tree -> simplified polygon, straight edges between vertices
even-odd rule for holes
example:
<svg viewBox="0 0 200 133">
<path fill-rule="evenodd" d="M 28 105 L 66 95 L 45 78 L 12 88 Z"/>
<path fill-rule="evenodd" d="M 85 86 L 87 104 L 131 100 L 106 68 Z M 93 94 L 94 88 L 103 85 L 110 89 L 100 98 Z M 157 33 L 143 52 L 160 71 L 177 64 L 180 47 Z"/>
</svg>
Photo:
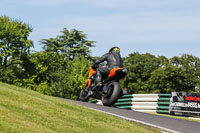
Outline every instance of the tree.
<svg viewBox="0 0 200 133">
<path fill-rule="evenodd" d="M 79 98 L 79 94 L 82 88 L 85 84 L 88 78 L 88 70 L 90 65 L 90 61 L 85 58 L 86 57 L 81 56 L 76 58 L 72 61 L 69 61 L 66 69 L 63 71 L 58 72 L 59 76 L 59 79 L 56 83 L 55 81 L 50 85 L 50 89 L 52 93 L 51 95 L 59 97 L 62 97 L 72 99 L 77 99 Z"/>
<path fill-rule="evenodd" d="M 49 89 L 47 88 L 40 89 L 39 87 L 36 86 L 43 84 L 49 85 L 53 82 L 58 82 L 60 78 L 59 77 L 58 71 L 66 70 L 67 66 L 68 59 L 64 59 L 64 56 L 62 55 L 51 52 L 47 52 L 43 51 L 42 52 L 38 52 L 31 55 L 30 56 L 30 61 L 28 66 L 25 68 L 32 71 L 29 71 L 27 78 L 24 78 L 24 86 L 26 86 L 28 88 L 39 91 L 46 94 L 49 93 L 46 89 Z"/>
<path fill-rule="evenodd" d="M 200 68 L 200 59 L 197 57 L 187 54 L 183 54 L 180 58 L 174 57 L 171 59 L 172 64 L 177 67 L 181 69 L 181 74 L 183 78 L 181 79 L 182 83 L 181 82 L 182 86 L 182 88 L 181 86 L 182 91 L 187 91 L 185 92 L 192 91 L 194 92 L 196 87 L 197 87 L 199 83 L 200 71 L 199 72 Z"/>
<path fill-rule="evenodd" d="M 123 82 L 125 88 L 130 88 L 132 94 L 133 93 L 145 93 L 149 92 L 148 81 L 151 76 L 151 73 L 158 68 L 159 68 L 161 60 L 154 56 L 148 53 L 146 54 L 140 54 L 137 52 L 135 53 L 129 54 L 129 56 L 125 58 L 124 65 L 124 67 L 128 68 L 129 72 L 127 79 Z"/>
<path fill-rule="evenodd" d="M 52 38 L 48 39 L 43 39 L 40 41 L 44 46 L 43 47 L 44 51 L 49 52 L 53 52 L 59 54 L 60 53 L 64 53 L 64 51 L 65 51 L 63 47 L 58 39 L 59 38 Z"/>
<path fill-rule="evenodd" d="M 165 66 L 161 68 L 156 69 L 154 72 L 152 72 L 151 76 L 148 82 L 148 85 L 151 90 L 149 91 L 152 93 L 169 93 L 173 91 L 181 91 L 181 79 L 183 78 L 181 74 L 181 69 L 178 68 L 169 63 Z"/>
<path fill-rule="evenodd" d="M 62 35 L 60 35 L 55 38 L 45 39 L 43 39 L 40 41 L 43 46 L 43 49 L 48 52 L 53 52 L 61 54 L 63 54 L 71 60 L 75 59 L 76 56 L 83 56 L 89 58 L 91 58 L 90 53 L 91 52 L 89 48 L 92 47 L 94 47 L 93 43 L 95 42 L 87 40 L 86 34 L 82 34 L 84 33 L 75 29 L 74 29 L 70 31 L 68 29 L 64 28 L 62 32 L 61 30 Z"/>
<path fill-rule="evenodd" d="M 150 87 L 154 93 L 169 93 L 174 91 L 179 92 L 194 92 L 198 90 L 199 90 L 200 72 L 200 59 L 197 57 L 190 55 L 185 54 L 180 57 L 175 56 L 169 60 L 168 64 L 156 70 L 152 73 L 151 77 L 148 82 Z"/>
<path fill-rule="evenodd" d="M 19 61 L 21 58 L 22 57 L 30 53 L 30 49 L 33 45 L 33 43 L 30 39 L 29 41 L 28 38 L 31 31 L 32 33 L 32 28 L 27 24 L 19 20 L 12 19 L 6 16 L 1 16 L 0 19 L 0 48 L 1 66 L 2 64 L 3 68 L 6 68 L 11 65 L 20 63 Z M 9 59 L 9 63 L 8 61 Z"/>
</svg>

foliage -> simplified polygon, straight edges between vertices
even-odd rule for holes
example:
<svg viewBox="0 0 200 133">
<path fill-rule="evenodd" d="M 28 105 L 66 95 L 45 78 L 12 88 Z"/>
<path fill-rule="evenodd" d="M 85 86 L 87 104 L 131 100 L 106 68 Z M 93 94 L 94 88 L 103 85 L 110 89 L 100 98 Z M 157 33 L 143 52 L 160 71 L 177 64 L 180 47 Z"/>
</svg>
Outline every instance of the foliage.
<svg viewBox="0 0 200 133">
<path fill-rule="evenodd" d="M 62 35 L 57 36 L 56 38 L 44 39 L 41 40 L 41 44 L 43 45 L 43 49 L 48 52 L 52 52 L 64 54 L 71 60 L 75 59 L 76 56 L 83 56 L 89 58 L 91 58 L 90 53 L 91 52 L 89 48 L 92 47 L 94 47 L 94 45 L 91 45 L 95 42 L 87 40 L 86 36 L 87 35 L 82 33 L 84 32 L 74 29 L 70 31 L 68 29 L 64 28 L 62 32 L 61 30 Z"/>
<path fill-rule="evenodd" d="M 32 74 L 29 73 L 29 78 L 24 78 L 23 81 L 23 86 L 30 89 L 40 92 L 44 94 L 50 95 L 58 97 L 63 97 L 73 99 L 78 99 L 79 97 L 79 93 L 82 87 L 85 83 L 87 79 L 87 75 L 89 67 L 90 61 L 88 60 L 84 57 L 78 57 L 71 61 L 67 58 L 66 58 L 61 54 L 59 54 L 51 52 L 47 52 L 43 51 L 44 52 L 38 52 L 32 55 L 30 60 L 32 65 Z"/>
<path fill-rule="evenodd" d="M 148 54 L 144 54 L 135 53 L 131 54 L 125 59 L 124 64 L 129 70 L 129 75 L 127 79 L 123 82 L 123 87 L 130 88 L 131 92 L 134 93 L 169 93 L 173 91 L 182 92 L 182 91 L 187 92 L 197 92 L 199 91 L 200 71 L 200 59 L 197 57 L 191 55 L 185 54 L 180 57 L 176 56 L 170 59 L 165 58 L 167 57 L 162 56 L 156 57 L 147 53 Z"/>
<path fill-rule="evenodd" d="M 68 59 L 65 59 L 63 55 L 54 53 L 52 52 L 48 52 L 42 51 L 44 52 L 38 52 L 31 55 L 30 54 L 30 59 L 29 66 L 31 66 L 31 68 L 27 68 L 32 70 L 30 74 L 29 72 L 28 78 L 24 78 L 23 80 L 24 84 L 25 87 L 41 92 L 45 94 L 49 94 L 50 95 L 51 93 L 49 89 L 49 85 L 53 82 L 58 82 L 60 78 L 58 77 L 61 76 L 57 74 L 59 70 L 65 70 L 67 67 Z"/>
<path fill-rule="evenodd" d="M 30 52 L 30 49 L 33 45 L 33 41 L 29 40 L 28 39 L 30 32 L 32 32 L 32 28 L 27 24 L 19 20 L 12 19 L 6 16 L 0 16 L 0 71 L 0 81 L 21 86 L 22 84 L 21 79 L 24 78 L 25 69 L 24 68 L 27 57 Z"/>
<path fill-rule="evenodd" d="M 173 91 L 182 92 L 180 91 L 189 92 L 193 92 L 197 91 L 195 89 L 199 90 L 198 89 L 199 81 L 200 72 L 199 74 L 200 66 L 200 62 L 199 58 L 189 55 L 185 54 L 180 57 L 176 57 L 176 56 L 170 59 L 169 63 L 166 66 L 162 68 L 160 68 L 153 72 L 152 75 L 151 79 L 149 80 L 149 84 L 154 91 L 154 92 L 161 93 L 169 93 Z"/>
<path fill-rule="evenodd" d="M 137 52 L 129 55 L 129 57 L 125 58 L 124 65 L 124 67 L 128 68 L 129 72 L 127 79 L 124 82 L 124 87 L 126 88 L 130 88 L 130 92 L 133 93 L 144 93 L 149 92 L 148 81 L 151 76 L 151 73 L 158 68 L 160 64 L 160 60 L 154 56 L 148 53 L 146 54 L 140 54 Z"/>
<path fill-rule="evenodd" d="M 57 82 L 53 82 L 50 89 L 54 91 L 53 95 L 66 98 L 73 99 L 77 99 L 79 98 L 79 94 L 83 86 L 86 82 L 88 77 L 88 71 L 90 64 L 91 64 L 89 60 L 88 60 L 84 57 L 78 57 L 71 61 L 70 61 L 67 69 L 63 71 L 58 72 L 59 76 L 60 76 L 60 80 Z"/>
<path fill-rule="evenodd" d="M 29 33 L 32 32 L 32 28 L 29 25 L 18 20 L 14 20 L 6 16 L 1 16 L 0 19 L 0 49 L 1 65 L 5 68 L 13 64 L 18 64 L 18 62 L 15 62 L 19 60 L 24 56 L 30 53 L 30 47 L 34 46 L 33 45 L 33 42 L 30 40 L 28 40 Z M 10 59 L 9 64 L 8 61 L 7 63 L 8 59 Z"/>
</svg>

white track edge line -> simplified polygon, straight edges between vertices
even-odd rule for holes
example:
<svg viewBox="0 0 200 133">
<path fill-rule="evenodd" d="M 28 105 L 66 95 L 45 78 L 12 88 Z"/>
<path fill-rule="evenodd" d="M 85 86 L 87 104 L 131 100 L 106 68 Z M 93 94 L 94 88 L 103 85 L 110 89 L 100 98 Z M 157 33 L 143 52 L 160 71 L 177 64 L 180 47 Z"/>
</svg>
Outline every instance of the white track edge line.
<svg viewBox="0 0 200 133">
<path fill-rule="evenodd" d="M 152 124 L 138 120 L 126 117 L 115 114 L 100 110 L 88 107 L 87 108 L 97 111 L 108 114 L 114 116 L 119 117 L 123 119 L 132 121 L 146 125 L 160 129 L 174 133 L 181 133 L 177 131 L 176 131 L 166 128 Z"/>
</svg>

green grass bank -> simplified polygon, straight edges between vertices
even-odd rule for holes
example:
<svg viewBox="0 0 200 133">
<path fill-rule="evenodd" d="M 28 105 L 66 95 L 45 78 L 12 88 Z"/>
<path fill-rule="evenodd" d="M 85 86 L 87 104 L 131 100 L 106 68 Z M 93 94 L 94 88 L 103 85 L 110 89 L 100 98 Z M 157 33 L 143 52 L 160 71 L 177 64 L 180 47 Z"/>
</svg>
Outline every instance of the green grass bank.
<svg viewBox="0 0 200 133">
<path fill-rule="evenodd" d="M 161 132 L 160 130 L 150 127 L 142 125 L 137 123 L 131 122 L 99 112 L 94 111 L 77 105 L 60 100 L 56 98 L 44 95 L 34 91 L 29 90 L 6 84 L 0 82 L 0 132 L 5 133 L 25 133 L 23 132 L 32 133 L 34 132 L 41 133 L 100 133 L 104 132 L 105 133 L 134 133 L 152 133 Z"/>
</svg>

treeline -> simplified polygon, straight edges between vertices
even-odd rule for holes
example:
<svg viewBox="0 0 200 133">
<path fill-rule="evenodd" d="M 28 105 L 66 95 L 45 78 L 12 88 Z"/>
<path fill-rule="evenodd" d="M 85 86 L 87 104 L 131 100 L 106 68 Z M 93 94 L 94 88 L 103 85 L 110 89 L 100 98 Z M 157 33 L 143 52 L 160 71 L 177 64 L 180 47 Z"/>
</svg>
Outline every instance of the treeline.
<svg viewBox="0 0 200 133">
<path fill-rule="evenodd" d="M 197 57 L 191 55 L 185 54 L 184 53 L 181 57 L 173 56 L 175 57 L 169 59 L 164 56 L 159 56 L 157 57 L 148 53 L 144 54 L 140 54 L 136 52 L 136 53 L 129 54 L 129 56 L 125 58 L 124 65 L 126 67 L 129 69 L 129 75 L 126 80 L 122 82 L 124 87 L 129 88 L 131 93 L 169 93 L 174 91 L 177 92 L 199 92 L 200 84 L 200 59 Z"/>
<path fill-rule="evenodd" d="M 65 28 L 61 31 L 61 35 L 56 36 L 55 38 L 43 39 L 40 42 L 42 46 L 43 50 L 39 52 L 35 51 L 31 53 L 31 48 L 34 46 L 33 41 L 28 39 L 29 35 L 32 31 L 32 29 L 30 25 L 19 20 L 12 19 L 6 16 L 1 16 L 0 19 L 0 81 L 34 90 L 44 94 L 72 99 L 78 99 L 80 90 L 87 80 L 88 70 L 96 57 L 91 57 L 91 47 L 94 47 L 94 41 L 87 40 L 87 36 L 81 31 L 75 29 L 69 30 Z M 159 56 L 157 57 L 148 53 L 146 54 L 141 54 L 135 51 L 124 58 L 124 67 L 129 68 L 129 74 L 127 78 L 121 82 L 122 88 L 129 88 L 131 93 L 168 93 L 175 91 L 198 92 L 200 85 L 200 58 L 185 54 L 180 57 L 174 57 L 169 59 L 163 56 Z"/>
</svg>

